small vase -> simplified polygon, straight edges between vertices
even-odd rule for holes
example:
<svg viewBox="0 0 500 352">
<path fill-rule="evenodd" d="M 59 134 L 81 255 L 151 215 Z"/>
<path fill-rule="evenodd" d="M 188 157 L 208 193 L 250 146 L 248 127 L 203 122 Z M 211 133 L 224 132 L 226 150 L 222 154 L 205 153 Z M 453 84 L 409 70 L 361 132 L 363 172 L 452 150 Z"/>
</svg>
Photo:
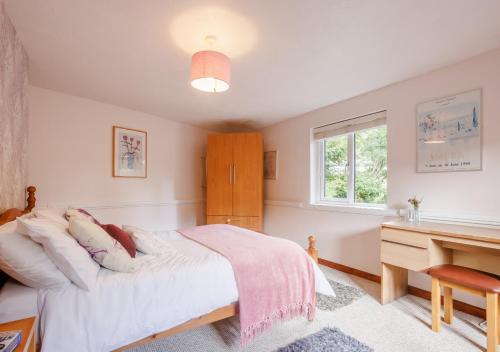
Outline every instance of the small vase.
<svg viewBox="0 0 500 352">
<path fill-rule="evenodd" d="M 410 208 L 408 211 L 407 220 L 412 223 L 414 224 L 418 224 L 420 221 L 420 212 L 418 208 Z"/>
</svg>

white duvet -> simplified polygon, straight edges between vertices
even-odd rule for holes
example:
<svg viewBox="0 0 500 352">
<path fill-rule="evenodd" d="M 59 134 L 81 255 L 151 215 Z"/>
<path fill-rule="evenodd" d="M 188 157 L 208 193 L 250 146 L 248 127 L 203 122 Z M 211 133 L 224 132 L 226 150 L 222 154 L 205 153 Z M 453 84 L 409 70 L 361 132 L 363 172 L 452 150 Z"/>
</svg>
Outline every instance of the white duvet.
<svg viewBox="0 0 500 352">
<path fill-rule="evenodd" d="M 149 256 L 145 255 L 137 257 L 140 269 L 134 273 L 118 273 L 102 268 L 99 273 L 96 287 L 90 292 L 84 291 L 73 285 L 60 289 L 45 289 L 40 291 L 38 297 L 41 324 L 42 352 L 76 351 L 110 351 L 155 333 L 165 330 L 234 302 L 238 301 L 238 293 L 232 268 L 228 260 L 219 254 L 172 231 L 162 235 L 166 247 L 160 256 Z M 332 295 L 334 294 L 322 272 L 315 264 L 316 288 L 317 292 Z"/>
</svg>

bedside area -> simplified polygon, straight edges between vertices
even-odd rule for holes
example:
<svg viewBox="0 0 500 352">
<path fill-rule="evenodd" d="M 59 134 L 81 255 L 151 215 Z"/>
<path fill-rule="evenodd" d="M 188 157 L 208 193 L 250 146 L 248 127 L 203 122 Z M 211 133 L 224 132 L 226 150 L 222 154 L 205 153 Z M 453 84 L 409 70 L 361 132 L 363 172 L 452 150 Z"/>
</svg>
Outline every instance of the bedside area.
<svg viewBox="0 0 500 352">
<path fill-rule="evenodd" d="M 30 317 L 28 318 L 14 321 L 0 324 L 0 332 L 19 330 L 23 331 L 22 332 L 22 339 L 20 345 L 13 351 L 20 352 L 36 352 L 36 335 L 37 317 Z"/>
</svg>

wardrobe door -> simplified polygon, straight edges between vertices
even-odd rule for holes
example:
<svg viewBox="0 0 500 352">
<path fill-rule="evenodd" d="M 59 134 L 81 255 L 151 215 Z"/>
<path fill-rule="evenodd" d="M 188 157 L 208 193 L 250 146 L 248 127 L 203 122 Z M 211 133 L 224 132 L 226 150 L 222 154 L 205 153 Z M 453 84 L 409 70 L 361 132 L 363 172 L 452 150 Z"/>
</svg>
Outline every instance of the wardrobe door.
<svg viewBox="0 0 500 352">
<path fill-rule="evenodd" d="M 210 134 L 208 137 L 206 162 L 207 176 L 207 215 L 232 215 L 232 174 L 233 156 L 232 158 L 233 143 L 231 134 Z"/>
<path fill-rule="evenodd" d="M 263 206 L 263 143 L 261 134 L 251 133 L 233 134 L 233 216 L 262 216 Z"/>
</svg>

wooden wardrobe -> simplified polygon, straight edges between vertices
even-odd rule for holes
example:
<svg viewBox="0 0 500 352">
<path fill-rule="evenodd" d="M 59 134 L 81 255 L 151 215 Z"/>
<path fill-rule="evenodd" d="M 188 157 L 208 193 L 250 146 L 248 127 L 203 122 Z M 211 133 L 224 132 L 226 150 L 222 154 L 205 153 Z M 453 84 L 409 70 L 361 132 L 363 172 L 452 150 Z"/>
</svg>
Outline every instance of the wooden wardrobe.
<svg viewBox="0 0 500 352">
<path fill-rule="evenodd" d="M 207 224 L 230 224 L 250 229 L 256 231 L 262 231 L 263 215 L 263 141 L 260 133 L 230 133 L 228 134 L 210 134 L 208 137 L 206 163 L 207 179 Z"/>
</svg>

